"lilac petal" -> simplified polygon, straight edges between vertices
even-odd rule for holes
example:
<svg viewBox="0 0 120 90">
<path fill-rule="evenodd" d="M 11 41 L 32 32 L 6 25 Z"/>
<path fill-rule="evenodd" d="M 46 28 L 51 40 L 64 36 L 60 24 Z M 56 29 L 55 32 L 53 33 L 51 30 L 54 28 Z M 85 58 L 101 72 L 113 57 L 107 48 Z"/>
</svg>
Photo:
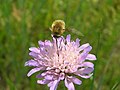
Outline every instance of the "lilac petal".
<svg viewBox="0 0 120 90">
<path fill-rule="evenodd" d="M 72 77 L 71 80 L 73 82 L 76 84 L 80 85 L 81 83 L 82 85 L 82 81 L 75 77 Z"/>
<path fill-rule="evenodd" d="M 47 54 L 47 53 L 45 48 L 40 48 L 40 53 L 43 55 Z"/>
<path fill-rule="evenodd" d="M 60 78 L 59 76 L 60 80 L 63 80 L 65 77 L 65 73 L 60 73 Z"/>
<path fill-rule="evenodd" d="M 34 60 L 30 60 L 26 62 L 25 61 L 25 66 L 39 66 L 38 62 Z"/>
<path fill-rule="evenodd" d="M 78 70 L 78 71 L 74 73 L 74 74 L 79 76 L 83 78 L 89 78 L 94 74 L 89 74 L 93 71 L 89 71 L 85 70 L 87 71 L 82 70 Z"/>
<path fill-rule="evenodd" d="M 48 40 L 48 42 L 46 39 L 45 44 L 46 45 L 51 46 L 52 43 Z"/>
<path fill-rule="evenodd" d="M 59 80 L 56 80 L 51 82 L 47 85 L 50 87 L 50 90 L 56 90 L 59 83 Z"/>
<path fill-rule="evenodd" d="M 45 77 L 48 73 L 47 72 L 43 72 L 43 73 L 37 75 L 36 78 L 41 78 Z"/>
<path fill-rule="evenodd" d="M 89 53 L 91 51 L 92 47 L 90 46 L 87 47 L 83 50 L 87 53 Z"/>
<path fill-rule="evenodd" d="M 40 53 L 40 50 L 39 49 L 35 47 L 31 47 L 30 49 L 29 47 L 29 50 L 36 53 Z"/>
<path fill-rule="evenodd" d="M 61 47 L 64 43 L 63 39 L 64 41 L 63 37 L 59 37 L 61 38 L 57 38 L 57 47 Z"/>
<path fill-rule="evenodd" d="M 80 54 L 79 59 L 80 62 L 83 62 L 86 58 L 88 54 L 89 53 L 84 53 L 84 52 Z"/>
<path fill-rule="evenodd" d="M 80 69 L 73 74 L 75 74 L 79 76 L 81 75 L 85 76 L 88 75 L 89 77 L 89 74 L 95 69 L 93 68 L 82 68 Z"/>
<path fill-rule="evenodd" d="M 79 51 L 81 51 L 88 47 L 89 45 L 90 47 L 89 43 L 85 43 L 87 44 L 83 44 L 83 45 L 79 47 Z"/>
<path fill-rule="evenodd" d="M 55 69 L 53 67 L 47 67 L 46 70 L 48 70 Z"/>
<path fill-rule="evenodd" d="M 92 54 L 88 54 L 86 58 L 86 59 L 91 60 L 96 60 L 96 56 Z"/>
<path fill-rule="evenodd" d="M 83 68 L 85 69 L 79 71 L 81 71 L 81 74 L 89 74 L 95 69 L 93 68 Z"/>
<path fill-rule="evenodd" d="M 94 64 L 90 62 L 82 62 L 84 63 L 80 66 L 87 67 L 93 68 L 94 66 Z"/>
<path fill-rule="evenodd" d="M 53 42 L 53 47 L 51 48 L 54 48 L 56 50 L 57 49 L 56 40 L 53 36 L 53 40 L 52 44 Z"/>
<path fill-rule="evenodd" d="M 34 73 L 41 70 L 41 68 L 35 68 L 31 70 L 30 70 L 27 75 L 28 77 L 32 75 Z"/>
<path fill-rule="evenodd" d="M 86 58 L 88 54 L 88 53 L 85 52 L 84 54 L 84 52 L 80 54 L 79 59 L 80 62 L 83 62 Z"/>
<path fill-rule="evenodd" d="M 83 78 L 87 78 L 86 79 L 91 77 L 93 74 L 89 74 L 91 75 L 77 75 Z"/>
<path fill-rule="evenodd" d="M 44 79 L 42 80 L 37 80 L 37 83 L 40 84 L 47 84 L 51 81 L 49 80 Z"/>
<path fill-rule="evenodd" d="M 69 90 L 75 90 L 74 84 L 68 80 L 67 79 L 66 77 L 65 80 L 65 85 L 68 89 Z"/>
<path fill-rule="evenodd" d="M 43 78 L 45 77 L 40 74 L 39 74 L 35 76 L 37 77 L 35 78 Z"/>
<path fill-rule="evenodd" d="M 53 44 L 49 41 L 45 41 L 45 48 L 50 48 L 52 45 Z"/>
<path fill-rule="evenodd" d="M 30 52 L 29 55 L 35 58 L 39 57 L 38 56 L 38 54 L 34 52 Z"/>
<path fill-rule="evenodd" d="M 44 78 L 48 80 L 52 80 L 53 79 L 53 75 L 46 75 Z"/>
<path fill-rule="evenodd" d="M 85 60 L 88 55 L 89 51 L 93 48 L 91 46 L 87 46 L 89 47 L 86 47 L 82 53 L 80 55 L 79 60 L 82 62 Z"/>
<path fill-rule="evenodd" d="M 44 73 L 41 74 L 44 76 L 49 74 L 50 76 L 50 74 L 53 75 L 55 74 L 55 71 L 53 70 L 49 70 Z"/>
<path fill-rule="evenodd" d="M 42 41 L 38 41 L 39 46 L 42 47 L 44 46 L 44 42 Z"/>
<path fill-rule="evenodd" d="M 50 87 L 52 86 L 54 81 L 53 80 L 49 83 L 48 84 L 47 86 Z"/>
<path fill-rule="evenodd" d="M 75 44 L 78 48 L 80 44 L 80 41 L 77 37 Z"/>
<path fill-rule="evenodd" d="M 67 34 L 66 41 L 68 45 L 70 42 L 70 37 L 71 39 L 70 33 L 68 36 Z"/>
</svg>

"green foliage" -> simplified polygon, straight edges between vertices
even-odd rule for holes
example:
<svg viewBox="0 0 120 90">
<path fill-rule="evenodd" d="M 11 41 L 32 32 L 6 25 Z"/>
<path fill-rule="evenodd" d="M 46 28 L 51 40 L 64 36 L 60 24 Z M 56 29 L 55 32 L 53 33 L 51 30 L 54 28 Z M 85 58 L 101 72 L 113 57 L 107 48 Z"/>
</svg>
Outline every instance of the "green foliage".
<svg viewBox="0 0 120 90">
<path fill-rule="evenodd" d="M 120 84 L 119 86 L 120 80 L 119 78 L 120 74 L 119 70 L 120 58 L 120 37 L 119 39 L 120 33 L 120 0 L 0 0 L 0 90 L 48 90 L 48 86 L 40 85 L 36 84 L 36 79 L 34 75 L 29 78 L 26 75 L 30 68 L 24 67 L 25 62 L 31 58 L 28 55 L 28 48 L 32 46 L 37 46 L 37 41 L 40 40 L 51 39 L 51 33 L 49 28 L 54 20 L 59 19 L 63 19 L 66 23 L 66 27 L 73 27 L 84 34 L 84 36 L 79 36 L 74 34 L 70 32 L 66 32 L 64 35 L 71 33 L 73 39 L 77 38 L 81 38 L 81 43 L 89 42 L 93 47 L 92 53 L 97 54 L 97 61 L 95 61 L 95 67 L 94 76 L 90 79 L 86 80 L 82 78 L 83 82 L 81 86 L 75 85 L 77 90 L 116 90 L 120 89 Z M 60 82 L 58 90 L 61 90 L 61 88 L 66 89 Z"/>
</svg>

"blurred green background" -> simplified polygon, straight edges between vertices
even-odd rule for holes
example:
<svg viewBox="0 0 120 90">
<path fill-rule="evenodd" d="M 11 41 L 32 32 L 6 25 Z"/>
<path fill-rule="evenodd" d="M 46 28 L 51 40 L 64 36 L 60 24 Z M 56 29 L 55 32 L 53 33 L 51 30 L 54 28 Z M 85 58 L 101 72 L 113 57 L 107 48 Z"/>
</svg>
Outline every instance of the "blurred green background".
<svg viewBox="0 0 120 90">
<path fill-rule="evenodd" d="M 47 85 L 38 85 L 36 82 L 35 74 L 29 78 L 26 76 L 28 72 L 31 68 L 29 67 L 24 67 L 24 63 L 31 58 L 28 54 L 29 52 L 28 48 L 32 46 L 38 46 L 37 44 L 38 40 L 42 40 L 51 39 L 51 33 L 49 29 L 48 29 L 51 25 L 53 21 L 57 19 L 63 19 L 66 23 L 66 27 L 73 27 L 81 32 L 85 35 L 83 36 L 76 35 L 70 32 L 65 32 L 64 36 L 70 33 L 72 35 L 72 39 L 79 38 L 81 39 L 81 44 L 89 42 L 93 47 L 91 53 L 97 54 L 97 61 L 94 61 L 95 66 L 95 70 L 93 78 L 88 79 L 82 79 L 83 83 L 79 86 L 75 84 L 76 90 L 120 90 L 120 34 L 120 0 L 0 0 L 0 90 L 49 90 Z M 58 90 L 67 90 L 63 84 L 63 82 L 61 82 L 58 87 Z"/>
</svg>

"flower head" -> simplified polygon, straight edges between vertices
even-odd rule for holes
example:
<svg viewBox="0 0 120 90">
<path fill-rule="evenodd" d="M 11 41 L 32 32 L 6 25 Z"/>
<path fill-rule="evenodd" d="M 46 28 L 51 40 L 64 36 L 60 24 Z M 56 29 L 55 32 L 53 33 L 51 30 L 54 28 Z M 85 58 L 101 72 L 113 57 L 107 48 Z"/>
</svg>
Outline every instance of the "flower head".
<svg viewBox="0 0 120 90">
<path fill-rule="evenodd" d="M 95 55 L 88 53 L 90 52 L 92 48 L 88 43 L 86 44 L 80 45 L 80 40 L 78 39 L 75 40 L 77 41 L 71 41 L 70 36 L 71 35 L 67 35 L 66 39 L 63 37 L 57 38 L 57 39 L 53 37 L 53 41 L 52 42 L 48 40 L 44 41 L 45 42 L 39 41 L 38 44 L 39 42 L 39 46 L 38 48 L 34 47 L 29 48 L 30 52 L 29 55 L 33 57 L 34 58 L 30 60 L 25 63 L 25 66 L 31 66 L 35 67 L 31 70 L 29 72 L 27 75 L 28 77 L 32 75 L 34 73 L 40 71 L 44 71 L 36 76 L 41 79 L 37 81 L 37 83 L 42 84 L 48 84 L 48 87 L 50 87 L 50 90 L 56 90 L 58 85 L 61 80 L 64 80 L 65 85 L 68 89 L 69 90 L 75 90 L 74 85 L 75 84 L 81 85 L 82 81 L 75 77 L 76 75 L 81 77 L 84 78 L 90 78 L 94 69 L 94 64 L 88 61 L 89 60 L 96 60 L 96 59 Z"/>
</svg>

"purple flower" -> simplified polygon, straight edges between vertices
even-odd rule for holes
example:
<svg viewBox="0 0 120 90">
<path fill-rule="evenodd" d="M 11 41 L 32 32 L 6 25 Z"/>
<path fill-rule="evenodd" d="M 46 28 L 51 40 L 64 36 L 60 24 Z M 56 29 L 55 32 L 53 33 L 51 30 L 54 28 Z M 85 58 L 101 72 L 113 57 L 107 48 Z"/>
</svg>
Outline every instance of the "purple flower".
<svg viewBox="0 0 120 90">
<path fill-rule="evenodd" d="M 29 72 L 27 75 L 28 77 L 32 75 L 34 73 L 40 71 L 42 71 L 42 73 L 38 74 L 36 77 L 40 79 L 36 82 L 39 84 L 47 84 L 50 89 L 51 90 L 56 90 L 58 85 L 61 80 L 64 80 L 65 85 L 68 89 L 69 90 L 75 90 L 74 85 L 75 84 L 81 85 L 82 81 L 75 77 L 76 75 L 81 77 L 84 78 L 90 78 L 94 69 L 94 64 L 88 61 L 89 60 L 96 60 L 96 56 L 92 54 L 89 54 L 92 48 L 89 44 L 89 43 L 81 45 L 80 45 L 79 41 L 81 40 L 77 39 L 75 40 L 77 41 L 71 41 L 70 39 L 70 35 L 67 35 L 66 39 L 63 37 L 57 38 L 57 39 L 53 37 L 53 41 L 51 43 L 49 40 L 43 41 L 45 42 L 39 41 L 38 44 L 39 42 L 39 46 L 38 48 L 34 47 L 29 48 L 30 52 L 29 55 L 33 57 L 34 58 L 30 60 L 25 63 L 25 66 L 31 66 L 35 67 L 31 70 Z"/>
</svg>

